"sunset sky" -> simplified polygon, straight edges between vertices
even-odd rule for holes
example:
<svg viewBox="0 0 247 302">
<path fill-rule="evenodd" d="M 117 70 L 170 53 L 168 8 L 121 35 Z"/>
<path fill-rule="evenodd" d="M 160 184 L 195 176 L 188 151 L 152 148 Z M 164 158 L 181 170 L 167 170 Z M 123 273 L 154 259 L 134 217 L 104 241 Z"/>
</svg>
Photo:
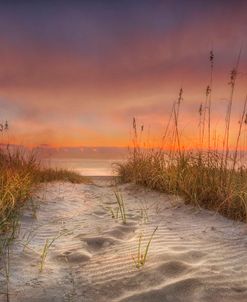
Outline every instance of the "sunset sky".
<svg viewBox="0 0 247 302">
<path fill-rule="evenodd" d="M 209 52 L 213 47 L 215 56 L 215 69 L 212 95 L 213 109 L 213 128 L 220 130 L 224 121 L 225 108 L 230 95 L 229 76 L 241 47 L 242 52 L 235 97 L 233 126 L 237 124 L 247 90 L 247 1 L 212 1 L 198 0 L 148 1 L 142 0 L 96 1 L 10 1 L 0 5 L 0 119 L 9 121 L 10 127 L 8 139 L 13 143 L 31 146 L 47 144 L 53 146 L 124 146 L 128 144 L 132 117 L 136 117 L 138 122 L 145 125 L 153 139 L 159 138 L 170 113 L 171 104 L 177 98 L 180 87 L 184 90 L 181 118 L 181 127 L 188 144 L 193 144 L 192 133 L 198 129 L 198 110 L 200 103 L 204 101 L 205 89 L 209 81 Z"/>
</svg>

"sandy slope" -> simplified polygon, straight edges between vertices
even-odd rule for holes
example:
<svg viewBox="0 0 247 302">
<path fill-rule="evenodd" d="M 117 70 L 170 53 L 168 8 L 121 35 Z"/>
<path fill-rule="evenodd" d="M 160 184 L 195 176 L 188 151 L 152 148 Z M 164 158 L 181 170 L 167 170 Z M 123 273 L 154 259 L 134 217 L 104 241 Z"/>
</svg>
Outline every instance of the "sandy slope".
<svg viewBox="0 0 247 302">
<path fill-rule="evenodd" d="M 83 301 L 88 302 L 119 301 L 157 302 L 168 301 L 172 302 L 181 301 L 247 301 L 247 233 L 245 224 L 231 221 L 207 211 L 186 206 L 177 198 L 128 184 L 120 186 L 125 201 L 128 214 L 128 221 L 126 225 L 112 218 L 107 208 L 116 206 L 115 197 L 107 182 L 97 180 L 101 186 L 88 185 L 50 184 L 42 189 L 36 199 L 35 204 L 40 204 L 35 214 L 31 208 L 25 209 L 21 224 L 20 234 L 10 250 L 10 301 L 26 302 L 31 301 Z M 135 267 L 132 257 L 136 255 L 138 238 L 141 232 L 147 241 L 156 226 L 159 226 L 151 245 L 146 266 L 140 269 Z M 57 239 L 49 250 L 43 272 L 39 273 L 40 254 L 46 240 L 55 237 L 60 231 L 65 234 Z M 0 301 L 6 301 L 5 288 L 6 290 L 5 278 L 0 275 Z M 147 208 L 148 222 L 142 216 L 143 208 Z M 24 251 L 22 246 L 29 241 Z"/>
</svg>

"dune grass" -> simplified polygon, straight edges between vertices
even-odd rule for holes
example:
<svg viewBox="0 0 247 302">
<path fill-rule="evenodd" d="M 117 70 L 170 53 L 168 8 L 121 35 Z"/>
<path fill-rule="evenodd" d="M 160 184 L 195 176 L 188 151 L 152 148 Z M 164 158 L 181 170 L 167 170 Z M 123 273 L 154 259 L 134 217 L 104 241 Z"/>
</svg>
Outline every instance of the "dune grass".
<svg viewBox="0 0 247 302">
<path fill-rule="evenodd" d="M 47 182 L 60 181 L 64 181 L 74 183 L 76 184 L 85 183 L 89 184 L 92 183 L 91 179 L 88 177 L 83 176 L 73 171 L 71 171 L 64 169 L 41 168 L 40 168 L 36 170 L 36 182 L 40 183 Z"/>
<path fill-rule="evenodd" d="M 137 256 L 135 259 L 134 255 L 132 258 L 136 267 L 137 268 L 139 269 L 144 266 L 147 260 L 147 258 L 149 251 L 150 245 L 156 232 L 158 228 L 158 226 L 157 226 L 152 233 L 144 249 L 142 251 L 142 242 L 143 236 L 144 235 L 140 234 L 138 242 Z"/>
<path fill-rule="evenodd" d="M 229 218 L 243 221 L 247 221 L 247 171 L 245 163 L 238 160 L 243 156 L 239 149 L 240 140 L 243 135 L 243 129 L 247 122 L 247 96 L 245 99 L 239 122 L 239 126 L 235 138 L 235 147 L 230 150 L 229 143 L 231 132 L 233 99 L 238 72 L 240 53 L 237 59 L 236 65 L 232 70 L 230 74 L 230 95 L 226 111 L 224 136 L 220 147 L 216 146 L 212 139 L 211 120 L 212 110 L 211 110 L 213 78 L 214 56 L 212 50 L 210 53 L 210 82 L 206 89 L 204 104 L 199 104 L 199 122 L 198 133 L 194 135 L 199 138 L 200 145 L 196 148 L 182 148 L 181 143 L 180 118 L 181 104 L 183 101 L 183 89 L 180 89 L 178 99 L 174 102 L 169 120 L 159 147 L 153 148 L 148 148 L 141 144 L 141 140 L 143 129 L 143 124 L 139 129 L 135 117 L 133 120 L 133 147 L 130 151 L 127 161 L 118 165 L 118 173 L 122 181 L 127 182 L 132 182 L 170 194 L 178 194 L 182 196 L 186 202 L 201 207 L 216 211 Z"/>
<path fill-rule="evenodd" d="M 8 245 L 15 237 L 18 230 L 18 225 L 20 209 L 26 201 L 31 199 L 38 185 L 43 182 L 60 181 L 68 181 L 74 183 L 90 183 L 90 179 L 82 176 L 74 172 L 65 170 L 59 170 L 47 168 L 42 168 L 41 164 L 34 153 L 29 153 L 19 150 L 11 151 L 8 149 L 1 149 L 0 152 L 0 254 L 5 250 Z"/>
<path fill-rule="evenodd" d="M 124 200 L 122 195 L 120 191 L 119 191 L 117 187 L 114 191 L 114 194 L 117 202 L 118 208 L 117 213 L 121 212 L 120 213 L 120 216 L 123 223 L 124 224 L 128 223 L 127 222 L 127 217 L 126 213 Z"/>
<path fill-rule="evenodd" d="M 113 191 L 116 201 L 116 207 L 111 207 L 102 205 L 102 208 L 108 212 L 109 212 L 112 218 L 116 220 L 117 220 L 120 218 L 123 224 L 126 224 L 127 222 L 127 216 L 126 212 L 125 203 L 122 194 L 117 186 L 116 186 Z"/>
<path fill-rule="evenodd" d="M 221 159 L 218 155 L 211 153 L 204 156 L 200 154 L 188 152 L 184 152 L 179 156 L 171 158 L 166 154 L 151 150 L 136 152 L 135 157 L 131 156 L 126 163 L 119 165 L 119 174 L 123 182 L 133 182 L 163 192 L 170 194 L 178 194 L 184 197 L 185 202 L 201 207 L 214 210 L 230 218 L 243 221 L 247 221 L 247 171 L 244 167 L 234 171 L 221 168 Z"/>
<path fill-rule="evenodd" d="M 67 233 L 68 232 L 64 232 L 60 233 L 56 236 L 51 239 L 46 239 L 45 243 L 42 250 L 40 257 L 40 264 L 39 271 L 40 273 L 43 272 L 44 267 L 46 258 L 48 254 L 48 252 L 51 247 L 55 241 Z"/>
</svg>

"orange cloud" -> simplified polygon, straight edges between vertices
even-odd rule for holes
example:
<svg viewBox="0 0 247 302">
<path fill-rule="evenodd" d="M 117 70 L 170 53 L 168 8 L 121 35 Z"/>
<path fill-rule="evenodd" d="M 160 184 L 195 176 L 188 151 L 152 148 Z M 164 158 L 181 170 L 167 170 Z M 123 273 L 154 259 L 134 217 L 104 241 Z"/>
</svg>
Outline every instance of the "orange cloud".
<svg viewBox="0 0 247 302">
<path fill-rule="evenodd" d="M 79 146 L 83 145 L 106 146 L 122 146 L 128 144 L 132 117 L 136 116 L 140 124 L 145 124 L 157 138 L 162 136 L 162 132 L 169 117 L 172 103 L 176 100 L 180 86 L 184 88 L 184 99 L 181 110 L 180 127 L 184 135 L 184 145 L 197 145 L 198 118 L 198 110 L 205 97 L 205 89 L 209 80 L 209 70 L 208 53 L 213 44 L 215 55 L 215 67 L 212 97 L 213 105 L 212 125 L 221 136 L 223 132 L 226 104 L 229 97 L 229 74 L 234 65 L 241 44 L 243 44 L 243 51 L 237 88 L 234 98 L 233 119 L 232 126 L 236 132 L 243 100 L 246 93 L 246 83 L 247 55 L 244 49 L 246 22 L 244 3 L 239 4 L 234 11 L 230 5 L 220 6 L 210 2 L 206 4 L 200 1 L 188 11 L 185 7 L 182 15 L 171 3 L 158 5 L 152 9 L 144 5 L 141 12 L 133 4 L 126 14 L 118 13 L 119 20 L 115 17 L 106 19 L 103 12 L 91 9 L 86 10 L 90 17 L 79 18 L 81 12 L 69 11 L 71 16 L 75 16 L 75 22 L 63 9 L 55 19 L 32 21 L 40 31 L 40 39 L 21 18 L 15 18 L 1 37 L 0 46 L 1 67 L 0 72 L 0 104 L 2 108 L 2 118 L 10 119 L 10 141 L 29 145 L 48 144 L 55 146 Z M 9 24 L 5 18 L 3 22 Z M 59 25 L 63 30 L 59 31 Z"/>
</svg>

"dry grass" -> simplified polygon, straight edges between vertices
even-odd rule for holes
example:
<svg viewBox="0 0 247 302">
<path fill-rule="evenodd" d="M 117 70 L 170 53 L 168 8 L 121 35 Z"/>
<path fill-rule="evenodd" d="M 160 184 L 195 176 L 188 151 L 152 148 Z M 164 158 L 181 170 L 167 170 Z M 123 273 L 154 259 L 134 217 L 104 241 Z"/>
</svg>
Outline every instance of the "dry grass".
<svg viewBox="0 0 247 302">
<path fill-rule="evenodd" d="M 18 229 L 19 212 L 24 203 L 32 197 L 34 191 L 41 182 L 62 181 L 68 181 L 74 183 L 90 183 L 90 179 L 71 171 L 42 168 L 34 153 L 28 154 L 20 150 L 10 151 L 7 149 L 0 151 L 0 253 L 5 250 L 11 240 L 15 238 L 15 235 Z"/>
<path fill-rule="evenodd" d="M 179 116 L 184 92 L 180 88 L 178 99 L 174 102 L 170 118 L 168 123 L 159 148 L 154 149 L 141 147 L 141 138 L 143 130 L 143 125 L 138 130 L 136 119 L 133 120 L 133 148 L 130 152 L 128 160 L 124 163 L 118 165 L 118 172 L 122 181 L 127 182 L 132 182 L 146 186 L 150 188 L 171 194 L 178 194 L 184 197 L 186 203 L 190 203 L 200 207 L 214 210 L 230 218 L 243 221 L 247 221 L 247 168 L 237 160 L 240 158 L 239 145 L 240 139 L 243 133 L 243 128 L 247 123 L 247 97 L 245 100 L 239 123 L 239 129 L 236 135 L 235 146 L 231 151 L 229 147 L 229 139 L 231 132 L 231 120 L 234 91 L 237 78 L 240 55 L 238 56 L 236 64 L 230 74 L 230 90 L 229 103 L 227 104 L 225 120 L 225 129 L 222 147 L 218 150 L 212 140 L 211 129 L 211 109 L 213 78 L 214 55 L 211 50 L 209 58 L 210 68 L 210 79 L 209 84 L 206 89 L 206 99 L 204 105 L 200 103 L 199 110 L 199 131 L 198 135 L 200 143 L 200 148 L 192 151 L 185 151 L 181 146 L 181 137 Z"/>
<path fill-rule="evenodd" d="M 65 181 L 78 184 L 83 183 L 88 183 L 88 184 L 92 183 L 92 182 L 89 177 L 82 176 L 76 172 L 63 169 L 41 168 L 36 171 L 36 182 L 46 182 L 61 181 Z"/>
<path fill-rule="evenodd" d="M 184 197 L 186 203 L 190 203 L 205 208 L 214 210 L 230 218 L 245 221 L 247 220 L 247 170 L 243 168 L 236 170 L 223 170 L 221 167 L 221 159 L 220 154 L 211 153 L 204 156 L 200 153 L 183 152 L 181 156 L 177 156 L 172 158 L 167 154 L 162 152 L 151 150 L 135 152 L 135 157 L 132 155 L 126 163 L 119 165 L 119 174 L 122 181 L 127 182 L 133 182 L 163 192 L 170 194 L 178 194 Z"/>
</svg>

